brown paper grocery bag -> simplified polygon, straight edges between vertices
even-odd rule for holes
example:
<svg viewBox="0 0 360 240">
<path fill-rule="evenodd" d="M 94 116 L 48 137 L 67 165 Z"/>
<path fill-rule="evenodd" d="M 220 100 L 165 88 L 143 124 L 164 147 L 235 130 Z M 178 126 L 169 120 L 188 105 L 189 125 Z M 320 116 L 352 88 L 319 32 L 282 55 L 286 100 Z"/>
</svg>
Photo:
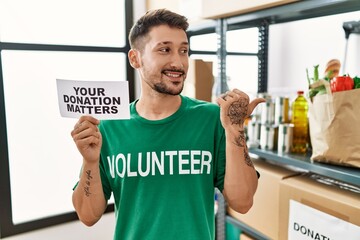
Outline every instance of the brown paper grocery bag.
<svg viewBox="0 0 360 240">
<path fill-rule="evenodd" d="M 346 165 L 360 168 L 360 89 L 355 89 L 346 91 L 331 93 L 327 81 L 326 83 L 329 94 L 317 95 L 309 102 L 309 112 L 308 112 L 310 132 L 310 137 L 312 145 L 312 153 L 311 160 L 315 161 L 324 162 L 340 165 Z"/>
</svg>

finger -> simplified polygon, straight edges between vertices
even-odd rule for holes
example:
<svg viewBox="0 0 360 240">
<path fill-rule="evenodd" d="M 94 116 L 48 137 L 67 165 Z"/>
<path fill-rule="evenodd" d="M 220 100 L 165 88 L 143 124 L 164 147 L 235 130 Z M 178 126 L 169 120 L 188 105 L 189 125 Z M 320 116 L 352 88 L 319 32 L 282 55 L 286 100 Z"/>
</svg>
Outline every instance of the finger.
<svg viewBox="0 0 360 240">
<path fill-rule="evenodd" d="M 89 122 L 95 125 L 99 125 L 100 121 L 97 119 L 91 116 L 87 115 L 84 115 L 80 117 L 78 123 L 81 124 L 84 122 Z"/>
<path fill-rule="evenodd" d="M 234 90 L 233 88 L 233 92 L 242 96 L 248 96 L 246 93 L 240 90 L 235 88 Z"/>
<path fill-rule="evenodd" d="M 71 135 L 73 138 L 78 138 L 78 136 L 76 137 L 75 136 L 81 133 L 82 133 L 82 135 L 86 134 L 91 135 L 91 132 L 99 132 L 99 130 L 97 126 L 89 122 L 86 121 L 79 124 L 71 131 Z"/>
<path fill-rule="evenodd" d="M 81 126 L 82 122 L 81 123 L 79 119 L 74 126 L 73 130 L 74 128 L 74 130 L 79 128 Z"/>
<path fill-rule="evenodd" d="M 228 91 L 225 93 L 219 96 L 219 99 L 218 97 L 216 102 L 220 105 L 223 104 L 228 101 L 229 102 L 236 100 L 239 100 L 241 98 L 249 100 L 247 99 L 249 99 L 248 95 L 243 92 L 242 92 L 239 90 L 236 91 L 235 89 L 232 91 Z"/>
<path fill-rule="evenodd" d="M 224 93 L 223 93 L 217 96 L 216 101 L 218 104 L 219 105 L 221 105 L 225 100 L 226 102 L 227 92 L 226 92 Z"/>
<path fill-rule="evenodd" d="M 243 98 L 243 96 L 232 91 L 230 92 L 228 92 L 226 96 L 225 100 L 230 101 L 232 101 L 240 99 L 242 96 Z"/>
<path fill-rule="evenodd" d="M 77 140 L 76 142 L 76 146 L 77 145 L 79 149 L 86 148 L 87 148 L 92 145 L 99 145 L 101 142 L 101 138 L 100 138 L 93 136 L 89 136 L 89 137 Z"/>
<path fill-rule="evenodd" d="M 244 93 L 242 91 L 237 88 L 234 88 L 233 91 L 237 93 Z"/>
<path fill-rule="evenodd" d="M 91 121 L 94 125 L 98 125 L 99 123 L 100 122 L 96 119 L 89 116 L 84 116 L 80 117 L 76 124 L 74 126 L 73 130 L 76 130 L 81 131 L 81 129 L 80 129 L 84 124 L 86 122 L 90 122 L 91 124 Z"/>
<path fill-rule="evenodd" d="M 97 138 L 101 137 L 100 136 L 100 132 L 96 130 L 98 129 L 96 129 L 88 128 L 80 132 L 73 135 L 74 142 L 75 141 L 81 139 L 87 138 L 88 137 L 93 136 Z"/>
<path fill-rule="evenodd" d="M 264 102 L 265 102 L 267 101 L 263 98 L 257 98 L 253 100 L 249 103 L 248 110 L 248 115 L 250 115 L 258 104 Z"/>
<path fill-rule="evenodd" d="M 244 92 L 240 90 L 235 88 L 232 92 L 233 92 L 234 96 L 233 94 L 233 97 L 238 99 L 243 98 L 247 100 L 249 100 L 249 96 Z"/>
<path fill-rule="evenodd" d="M 226 100 L 226 98 L 228 95 L 229 91 L 226 92 L 221 94 L 218 96 L 224 100 Z"/>
<path fill-rule="evenodd" d="M 218 97 L 216 100 L 216 102 L 220 107 L 221 105 L 225 100 L 221 97 Z"/>
<path fill-rule="evenodd" d="M 96 126 L 100 124 L 100 121 L 97 119 L 90 116 L 82 116 L 75 125 L 74 128 L 74 130 L 78 129 L 80 132 L 83 128 L 84 130 L 84 126 L 87 127 L 92 126 Z"/>
</svg>

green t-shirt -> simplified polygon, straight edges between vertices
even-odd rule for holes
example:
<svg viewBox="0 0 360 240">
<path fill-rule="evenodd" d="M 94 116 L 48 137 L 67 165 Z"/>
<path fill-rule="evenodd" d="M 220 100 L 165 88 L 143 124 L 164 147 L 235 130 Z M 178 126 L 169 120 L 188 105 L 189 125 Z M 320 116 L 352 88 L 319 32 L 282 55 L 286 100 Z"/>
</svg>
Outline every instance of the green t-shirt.
<svg viewBox="0 0 360 240">
<path fill-rule="evenodd" d="M 216 186 L 222 192 L 223 188 L 225 169 L 225 133 L 220 121 L 220 108 L 215 104 L 201 101 L 182 96 L 182 104 L 178 111 L 165 119 L 153 121 L 142 118 L 137 114 L 134 101 L 130 106 L 131 120 L 111 120 L 101 121 L 100 128 L 103 138 L 103 144 L 101 152 L 101 174 L 104 193 L 108 200 L 113 193 L 115 201 L 116 226 L 114 240 L 167 240 L 191 240 L 202 240 L 215 239 L 214 192 Z"/>
</svg>

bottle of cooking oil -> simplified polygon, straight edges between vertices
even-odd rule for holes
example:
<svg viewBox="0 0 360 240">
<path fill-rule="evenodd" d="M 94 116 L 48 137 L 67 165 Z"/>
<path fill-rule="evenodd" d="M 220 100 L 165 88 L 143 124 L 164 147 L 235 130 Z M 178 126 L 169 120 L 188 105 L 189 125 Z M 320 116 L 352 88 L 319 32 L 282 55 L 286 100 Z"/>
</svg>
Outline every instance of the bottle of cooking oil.
<svg viewBox="0 0 360 240">
<path fill-rule="evenodd" d="M 293 134 L 293 141 L 292 145 L 291 152 L 296 153 L 305 153 L 307 149 L 309 136 L 308 125 L 308 104 L 303 91 L 298 91 L 297 93 L 297 97 L 293 103 L 292 104 L 292 114 L 291 121 L 294 125 Z"/>
</svg>

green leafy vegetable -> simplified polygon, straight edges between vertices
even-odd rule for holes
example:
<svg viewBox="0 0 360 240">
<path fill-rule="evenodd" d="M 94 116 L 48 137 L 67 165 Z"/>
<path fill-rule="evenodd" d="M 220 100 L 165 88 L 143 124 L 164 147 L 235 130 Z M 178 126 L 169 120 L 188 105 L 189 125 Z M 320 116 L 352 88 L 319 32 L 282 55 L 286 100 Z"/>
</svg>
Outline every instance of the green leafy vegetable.
<svg viewBox="0 0 360 240">
<path fill-rule="evenodd" d="M 319 79 L 319 69 L 318 71 L 319 65 L 315 65 L 317 66 L 314 66 L 314 81 L 318 81 Z"/>
<path fill-rule="evenodd" d="M 310 85 L 318 81 L 319 79 L 319 65 L 315 65 L 313 71 L 313 78 L 310 78 L 309 74 L 308 69 L 306 69 L 306 73 L 309 86 L 310 87 Z M 310 98 L 311 98 L 319 94 L 326 94 L 326 88 L 322 85 L 320 86 L 315 88 L 311 88 L 309 89 L 309 93 L 308 93 Z M 328 81 L 330 80 L 328 79 L 324 79 Z"/>
<path fill-rule="evenodd" d="M 356 76 L 353 78 L 354 84 L 354 89 L 359 88 L 360 88 L 360 77 Z"/>
</svg>

